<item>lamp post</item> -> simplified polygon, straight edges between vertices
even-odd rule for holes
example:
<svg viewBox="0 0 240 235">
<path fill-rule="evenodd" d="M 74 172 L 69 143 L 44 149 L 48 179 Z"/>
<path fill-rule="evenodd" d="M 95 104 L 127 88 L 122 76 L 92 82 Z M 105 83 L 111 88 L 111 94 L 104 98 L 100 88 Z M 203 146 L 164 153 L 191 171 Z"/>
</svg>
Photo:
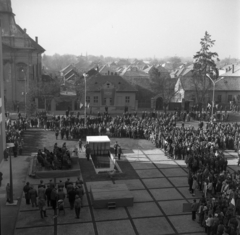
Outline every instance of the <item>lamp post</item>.
<svg viewBox="0 0 240 235">
<path fill-rule="evenodd" d="M 13 143 L 7 143 L 6 146 L 7 144 L 7 148 L 9 152 L 9 159 L 10 175 L 10 202 L 8 203 L 12 204 L 13 202 L 13 187 L 12 172 L 12 168 L 11 153 L 11 148 L 15 146 L 14 145 Z"/>
<path fill-rule="evenodd" d="M 84 98 L 85 103 L 84 106 L 85 104 L 84 108 L 85 106 L 84 111 L 84 119 L 85 129 L 87 126 L 87 107 L 86 100 L 87 94 L 86 83 L 86 79 L 88 76 L 88 74 L 84 73 L 83 76 L 84 76 L 85 88 L 85 100 Z"/>
<path fill-rule="evenodd" d="M 213 85 L 213 90 L 212 105 L 212 115 L 211 116 L 213 121 L 213 111 L 214 107 L 215 95 L 215 89 L 216 83 L 217 83 L 221 80 L 225 78 L 223 77 L 219 78 L 219 79 L 214 81 L 210 76 L 211 75 L 207 74 L 206 75 L 211 81 Z"/>
</svg>

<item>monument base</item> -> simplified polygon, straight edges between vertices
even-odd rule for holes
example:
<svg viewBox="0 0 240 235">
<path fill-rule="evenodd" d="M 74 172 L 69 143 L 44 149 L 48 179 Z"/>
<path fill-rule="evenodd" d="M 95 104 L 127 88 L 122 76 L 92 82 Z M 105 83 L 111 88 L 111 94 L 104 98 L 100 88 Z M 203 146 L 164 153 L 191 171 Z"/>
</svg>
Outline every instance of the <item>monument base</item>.
<svg viewBox="0 0 240 235">
<path fill-rule="evenodd" d="M 78 157 L 73 157 L 71 158 L 72 162 L 71 168 L 69 169 L 55 170 L 51 169 L 47 169 L 38 165 L 38 163 L 35 156 L 34 158 L 33 158 L 31 160 L 30 168 L 29 173 L 30 171 L 29 176 L 37 178 L 52 178 L 75 177 L 79 177 L 80 175 L 80 170 L 79 161 Z"/>
<path fill-rule="evenodd" d="M 133 206 L 133 196 L 125 184 L 115 184 L 107 183 L 103 185 L 99 185 L 97 181 L 95 184 L 91 184 L 90 193 L 92 204 L 95 209 L 100 208 L 107 208 L 109 204 L 113 203 L 118 207 L 124 207 Z"/>
</svg>

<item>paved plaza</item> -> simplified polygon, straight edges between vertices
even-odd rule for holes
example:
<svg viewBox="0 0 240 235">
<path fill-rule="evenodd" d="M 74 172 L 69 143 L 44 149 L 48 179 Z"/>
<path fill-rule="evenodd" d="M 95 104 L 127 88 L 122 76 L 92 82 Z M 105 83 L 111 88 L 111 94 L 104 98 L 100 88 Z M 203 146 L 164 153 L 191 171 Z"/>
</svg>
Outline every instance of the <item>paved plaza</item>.
<svg viewBox="0 0 240 235">
<path fill-rule="evenodd" d="M 84 182 L 85 194 L 82 208 L 80 216 L 80 220 L 75 219 L 75 215 L 74 210 L 70 210 L 69 204 L 67 199 L 65 200 L 66 210 L 66 215 L 60 214 L 57 219 L 57 234 L 69 234 L 73 235 L 77 234 L 100 235 L 110 234 L 113 235 L 133 235 L 137 234 L 141 235 L 170 234 L 205 234 L 203 229 L 197 222 L 191 221 L 191 212 L 183 212 L 183 203 L 192 203 L 194 198 L 197 199 L 201 197 L 201 193 L 197 191 L 195 198 L 188 191 L 187 178 L 187 169 L 184 161 L 168 159 L 161 150 L 148 146 L 146 150 L 139 145 L 139 149 L 124 149 L 124 153 L 122 158 L 119 163 L 121 168 L 121 163 L 129 164 L 128 169 L 132 174 L 121 177 L 120 175 L 111 180 L 107 177 L 98 180 L 99 183 L 108 181 L 109 183 L 116 184 L 125 183 L 135 198 L 133 207 L 122 207 L 111 210 L 105 209 L 94 209 L 91 205 L 89 191 L 91 184 L 94 180 Z M 19 201 L 19 206 L 14 235 L 53 234 L 54 228 L 53 210 L 48 208 L 47 213 L 48 217 L 44 219 L 40 218 L 39 209 L 25 204 L 25 199 L 23 198 Z M 231 171 L 238 169 L 236 165 L 237 160 L 234 152 L 230 151 L 226 152 L 229 162 Z M 36 187 L 40 180 L 27 177 L 24 181 L 28 181 Z M 49 137 L 45 137 L 46 134 L 41 132 L 42 136 L 43 142 L 50 144 L 48 140 Z M 76 146 L 76 141 L 68 141 L 66 145 Z M 58 140 L 59 145 L 65 141 Z M 76 177 L 70 179 L 75 183 Z M 49 182 L 49 179 L 44 179 L 45 183 Z M 53 135 L 53 133 L 49 133 L 46 135 Z M 140 142 L 147 142 L 145 139 Z M 80 170 L 84 173 L 84 168 Z M 65 181 L 66 177 L 61 179 Z M 82 166 L 80 160 L 80 168 Z M 118 141 L 123 142 L 123 139 Z M 86 162 L 86 159 L 81 160 Z"/>
</svg>

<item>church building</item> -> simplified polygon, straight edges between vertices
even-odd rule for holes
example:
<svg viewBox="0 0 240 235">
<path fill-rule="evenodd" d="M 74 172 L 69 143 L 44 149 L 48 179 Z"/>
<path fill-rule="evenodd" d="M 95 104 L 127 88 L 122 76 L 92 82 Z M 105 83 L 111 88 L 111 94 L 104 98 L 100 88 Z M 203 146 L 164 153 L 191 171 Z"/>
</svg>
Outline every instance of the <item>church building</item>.
<svg viewBox="0 0 240 235">
<path fill-rule="evenodd" d="M 3 60 L 3 71 L 4 89 L 4 93 L 5 111 L 11 111 L 16 110 L 18 106 L 22 112 L 24 111 L 26 95 L 28 91 L 29 85 L 32 82 L 37 82 L 41 81 L 42 70 L 41 65 L 41 54 L 45 51 L 38 43 L 38 37 L 36 37 L 34 41 L 27 33 L 26 29 L 22 29 L 15 21 L 15 16 L 12 10 L 11 4 L 11 0 L 0 0 L 0 15 L 2 40 Z"/>
</svg>

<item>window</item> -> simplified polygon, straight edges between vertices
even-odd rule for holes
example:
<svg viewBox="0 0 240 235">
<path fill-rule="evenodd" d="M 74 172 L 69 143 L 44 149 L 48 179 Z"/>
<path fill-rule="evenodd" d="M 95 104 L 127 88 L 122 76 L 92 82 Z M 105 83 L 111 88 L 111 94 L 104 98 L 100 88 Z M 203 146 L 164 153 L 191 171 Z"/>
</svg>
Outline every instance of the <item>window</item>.
<svg viewBox="0 0 240 235">
<path fill-rule="evenodd" d="M 94 103 L 98 103 L 98 96 L 94 96 Z"/>
<path fill-rule="evenodd" d="M 125 103 L 130 103 L 130 98 L 131 97 L 127 96 L 125 98 Z"/>
<path fill-rule="evenodd" d="M 218 95 L 217 100 L 219 102 L 223 101 L 222 100 L 222 96 L 220 95 Z"/>
<path fill-rule="evenodd" d="M 27 69 L 26 64 L 22 63 L 19 63 L 17 66 L 18 76 L 18 80 L 24 80 L 22 81 L 26 80 L 27 73 Z"/>
<path fill-rule="evenodd" d="M 90 96 L 86 96 L 86 103 L 90 103 Z"/>
<path fill-rule="evenodd" d="M 103 101 L 103 105 L 106 105 L 106 98 L 104 98 Z"/>
<path fill-rule="evenodd" d="M 232 95 L 228 95 L 228 102 L 232 101 Z"/>
<path fill-rule="evenodd" d="M 113 99 L 111 98 L 108 100 L 110 101 L 110 105 L 113 105 Z"/>
</svg>

